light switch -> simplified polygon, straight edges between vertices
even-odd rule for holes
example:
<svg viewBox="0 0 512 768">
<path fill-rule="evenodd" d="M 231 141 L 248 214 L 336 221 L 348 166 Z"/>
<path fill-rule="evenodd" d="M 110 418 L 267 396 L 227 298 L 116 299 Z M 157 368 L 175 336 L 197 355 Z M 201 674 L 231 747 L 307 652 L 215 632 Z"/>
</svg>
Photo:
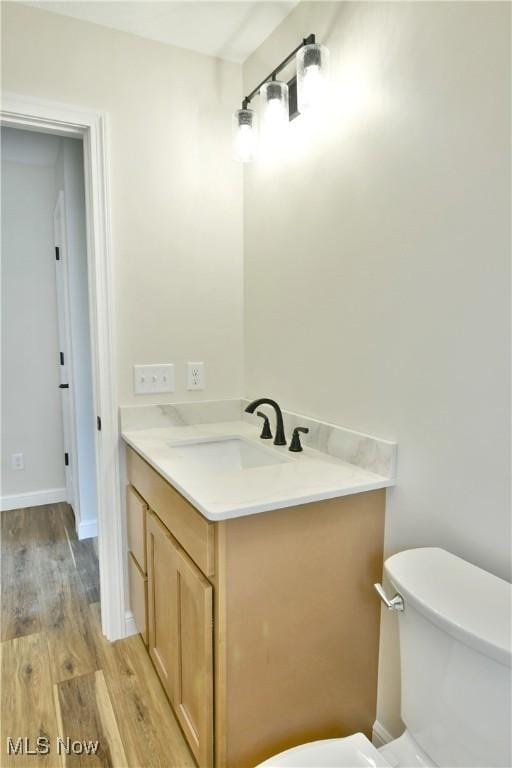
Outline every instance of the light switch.
<svg viewBox="0 0 512 768">
<path fill-rule="evenodd" d="M 155 365 L 133 365 L 134 377 L 134 388 L 135 394 L 150 394 L 171 392 L 175 392 L 175 368 L 174 364 L 159 364 Z"/>
</svg>

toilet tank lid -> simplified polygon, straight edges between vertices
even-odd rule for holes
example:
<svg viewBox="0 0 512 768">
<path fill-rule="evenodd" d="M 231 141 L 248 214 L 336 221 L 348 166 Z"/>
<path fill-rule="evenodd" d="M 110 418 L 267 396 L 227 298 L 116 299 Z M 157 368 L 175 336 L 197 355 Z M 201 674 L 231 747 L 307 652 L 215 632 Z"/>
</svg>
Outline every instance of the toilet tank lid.
<svg viewBox="0 0 512 768">
<path fill-rule="evenodd" d="M 401 552 L 388 558 L 385 563 L 385 571 L 391 582 L 404 598 L 406 611 L 408 603 L 430 620 L 464 643 L 504 664 L 511 666 L 511 624 L 512 584 L 440 548 L 419 548 Z"/>
</svg>

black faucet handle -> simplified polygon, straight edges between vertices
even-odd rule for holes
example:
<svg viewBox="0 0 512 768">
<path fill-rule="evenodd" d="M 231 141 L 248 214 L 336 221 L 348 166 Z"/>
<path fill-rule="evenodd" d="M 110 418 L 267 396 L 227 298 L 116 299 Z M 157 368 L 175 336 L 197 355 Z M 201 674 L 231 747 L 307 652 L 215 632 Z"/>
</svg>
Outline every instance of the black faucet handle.
<svg viewBox="0 0 512 768">
<path fill-rule="evenodd" d="M 299 426 L 294 429 L 291 442 L 290 444 L 289 451 L 295 452 L 299 452 L 303 451 L 300 439 L 300 432 L 305 434 L 309 433 L 309 428 Z"/>
<path fill-rule="evenodd" d="M 256 411 L 256 415 L 260 417 L 264 420 L 262 431 L 259 438 L 266 439 L 270 439 L 273 437 L 271 432 L 269 419 L 266 414 L 260 411 Z"/>
</svg>

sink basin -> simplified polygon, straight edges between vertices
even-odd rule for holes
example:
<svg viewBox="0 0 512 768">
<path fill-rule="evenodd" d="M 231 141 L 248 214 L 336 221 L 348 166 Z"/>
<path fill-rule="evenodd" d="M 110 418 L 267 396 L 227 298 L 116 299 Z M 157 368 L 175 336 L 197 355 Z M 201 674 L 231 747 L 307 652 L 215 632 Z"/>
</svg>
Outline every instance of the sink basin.
<svg viewBox="0 0 512 768">
<path fill-rule="evenodd" d="M 243 439 L 234 437 L 228 438 L 168 444 L 176 458 L 182 460 L 184 459 L 216 471 L 246 469 L 283 463 L 288 461 L 287 456 L 280 456 L 278 452 Z"/>
</svg>

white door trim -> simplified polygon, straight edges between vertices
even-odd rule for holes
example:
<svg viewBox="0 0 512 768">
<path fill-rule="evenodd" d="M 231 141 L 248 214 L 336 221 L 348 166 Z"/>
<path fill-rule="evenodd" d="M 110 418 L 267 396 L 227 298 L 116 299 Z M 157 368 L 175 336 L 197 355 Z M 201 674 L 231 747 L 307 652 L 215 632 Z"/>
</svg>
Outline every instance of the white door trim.
<svg viewBox="0 0 512 768">
<path fill-rule="evenodd" d="M 87 240 L 92 359 L 93 392 L 95 411 L 101 418 L 101 432 L 95 432 L 98 511 L 98 541 L 102 626 L 103 632 L 109 640 L 115 640 L 125 635 L 125 607 L 122 526 L 121 522 L 118 419 L 113 346 L 113 288 L 107 155 L 107 120 L 103 113 L 85 111 L 76 107 L 3 92 L 0 115 L 2 125 L 53 134 L 83 138 L 87 229 Z"/>
</svg>

